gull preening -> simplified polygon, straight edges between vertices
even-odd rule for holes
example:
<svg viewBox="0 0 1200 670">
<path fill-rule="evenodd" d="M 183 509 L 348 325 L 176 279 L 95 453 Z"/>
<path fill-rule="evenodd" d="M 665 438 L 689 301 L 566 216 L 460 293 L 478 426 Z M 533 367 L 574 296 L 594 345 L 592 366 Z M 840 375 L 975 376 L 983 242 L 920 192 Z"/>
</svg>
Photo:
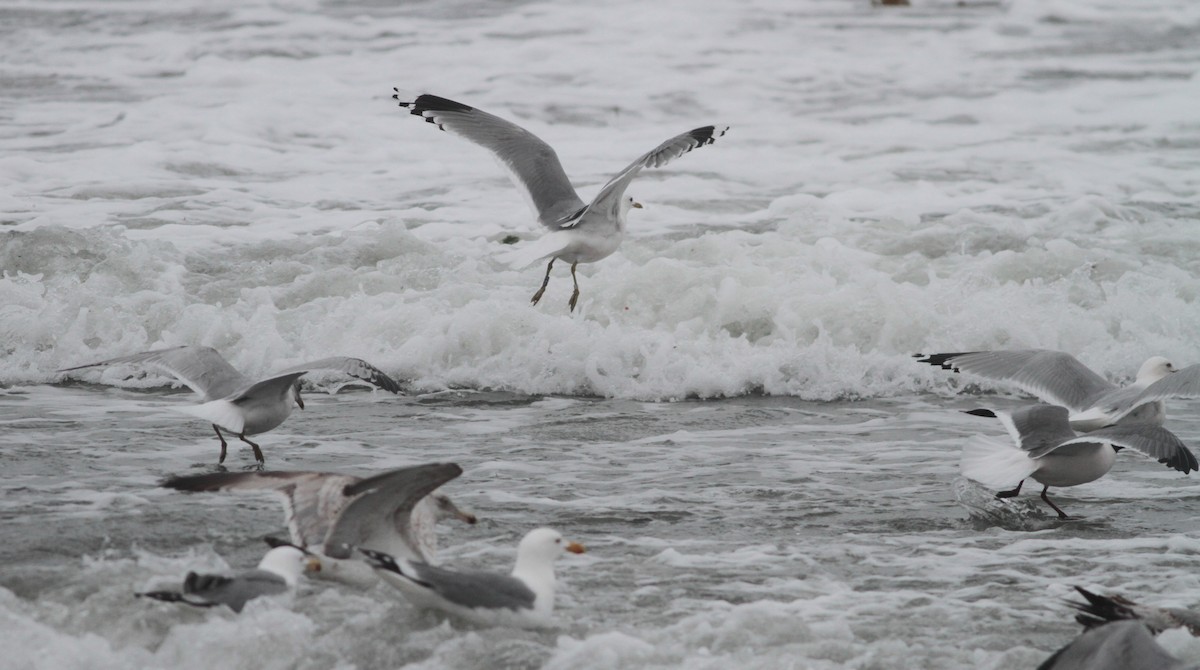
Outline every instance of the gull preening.
<svg viewBox="0 0 1200 670">
<path fill-rule="evenodd" d="M 151 368 L 174 376 L 202 397 L 203 404 L 178 410 L 211 422 L 220 441 L 221 449 L 218 463 L 224 463 L 227 447 L 222 428 L 251 446 L 257 462 L 263 464 L 265 460 L 259 445 L 246 437 L 273 430 L 289 417 L 295 404 L 304 409 L 298 379 L 309 372 L 319 370 L 339 371 L 393 393 L 399 393 L 401 386 L 376 367 L 358 358 L 330 357 L 291 367 L 256 381 L 237 371 L 214 349 L 204 346 L 187 345 L 166 349 L 154 350 L 64 369 L 57 372 L 70 372 L 99 366 L 130 365 Z"/>
<path fill-rule="evenodd" d="M 995 497 L 1006 498 L 1018 495 L 1026 478 L 1032 478 L 1044 486 L 1040 497 L 1064 519 L 1068 516 L 1047 497 L 1048 488 L 1080 485 L 1100 478 L 1110 470 L 1120 449 L 1127 448 L 1139 451 L 1184 474 L 1198 469 L 1197 459 L 1181 440 L 1168 430 L 1150 423 L 1123 423 L 1079 435 L 1072 430 L 1067 408 L 1037 403 L 1007 412 L 986 409 L 969 410 L 968 414 L 999 419 L 1012 437 L 1014 445 L 996 443 L 990 440 L 980 439 L 968 442 L 962 454 L 962 474 L 993 489 L 1017 484 L 1014 489 L 998 492 Z"/>
<path fill-rule="evenodd" d="M 1117 423 L 1146 422 L 1162 425 L 1165 418 L 1164 399 L 1174 397 L 1200 397 L 1200 364 L 1178 370 L 1168 359 L 1158 356 L 1149 358 L 1142 365 L 1132 386 L 1118 387 L 1085 366 L 1072 356 L 1062 352 L 1035 349 L 1029 350 L 967 352 L 961 353 L 915 354 L 919 361 L 957 372 L 968 372 L 991 380 L 1008 382 L 1046 402 L 1068 408 L 1071 412 L 1070 423 L 1075 430 L 1090 431 Z"/>
<path fill-rule="evenodd" d="M 477 522 L 474 515 L 460 509 L 447 496 L 433 491 L 461 474 L 461 468 L 455 463 L 433 463 L 401 468 L 367 478 L 320 472 L 262 472 L 220 473 L 172 477 L 163 482 L 162 486 L 187 492 L 270 491 L 281 497 L 291 540 L 294 544 L 319 555 L 325 565 L 320 577 L 359 586 L 370 586 L 377 581 L 372 570 L 352 556 L 352 547 L 360 545 L 376 546 L 394 555 L 432 564 L 437 562 L 437 520 L 454 519 L 470 524 Z"/>
<path fill-rule="evenodd" d="M 625 221 L 630 208 L 642 208 L 641 204 L 625 194 L 626 189 L 642 169 L 661 167 L 696 148 L 711 144 L 728 130 L 727 126 L 708 125 L 677 135 L 641 156 L 605 184 L 589 204 L 585 204 L 578 196 L 553 149 L 545 142 L 520 126 L 478 109 L 430 94 L 414 95 L 411 100 L 396 89 L 393 98 L 413 114 L 440 128 L 488 149 L 509 172 L 513 181 L 526 196 L 540 224 L 551 231 L 515 253 L 509 258 L 514 266 L 523 267 L 546 258 L 550 258 L 542 285 L 530 300 L 536 306 L 546 289 L 554 262 L 559 259 L 570 263 L 574 289 L 568 305 L 572 312 L 580 294 L 576 273 L 577 264 L 596 262 L 610 255 L 617 249 L 625 234 Z"/>
<path fill-rule="evenodd" d="M 515 565 L 510 575 L 479 571 L 457 571 L 396 557 L 363 546 L 358 548 L 382 578 L 400 590 L 410 601 L 419 606 L 438 609 L 477 624 L 489 625 L 540 626 L 549 624 L 554 605 L 555 583 L 554 563 L 564 552 L 585 553 L 583 545 L 565 540 L 559 532 L 548 528 L 540 528 L 529 532 L 519 543 Z"/>
<path fill-rule="evenodd" d="M 307 572 L 318 573 L 323 565 L 318 558 L 293 545 L 276 546 L 266 553 L 257 568 L 229 576 L 189 572 L 186 576 L 180 591 L 157 591 L 137 593 L 137 597 L 146 597 L 166 602 L 176 602 L 198 607 L 228 606 L 235 612 L 241 612 L 247 602 L 258 597 L 283 594 L 294 590 L 301 575 Z"/>
</svg>

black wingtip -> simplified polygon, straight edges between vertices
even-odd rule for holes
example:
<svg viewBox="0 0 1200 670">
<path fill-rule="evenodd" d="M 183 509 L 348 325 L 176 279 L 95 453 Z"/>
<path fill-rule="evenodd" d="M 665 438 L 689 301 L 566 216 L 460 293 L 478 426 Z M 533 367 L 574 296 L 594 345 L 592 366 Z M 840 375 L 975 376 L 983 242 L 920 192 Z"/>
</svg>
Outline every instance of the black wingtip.
<svg viewBox="0 0 1200 670">
<path fill-rule="evenodd" d="M 386 553 L 360 547 L 354 548 L 365 557 L 366 562 L 374 568 L 388 571 L 402 575 L 402 574 L 394 558 L 390 555 Z"/>
<path fill-rule="evenodd" d="M 993 410 L 981 408 L 980 409 L 966 410 L 962 410 L 963 413 L 975 416 L 991 418 L 997 418 L 996 414 Z"/>
<path fill-rule="evenodd" d="M 689 132 L 689 136 L 697 143 L 697 146 L 704 146 L 714 143 L 716 138 L 724 135 L 728 130 L 729 126 L 720 126 L 710 125 L 694 129 Z"/>
<path fill-rule="evenodd" d="M 957 373 L 959 370 L 953 365 L 953 359 L 968 354 L 977 352 L 956 352 L 954 353 L 941 353 L 928 355 L 919 353 L 912 356 L 920 363 L 925 363 L 934 366 L 938 366 L 944 369 L 951 370 Z"/>
</svg>

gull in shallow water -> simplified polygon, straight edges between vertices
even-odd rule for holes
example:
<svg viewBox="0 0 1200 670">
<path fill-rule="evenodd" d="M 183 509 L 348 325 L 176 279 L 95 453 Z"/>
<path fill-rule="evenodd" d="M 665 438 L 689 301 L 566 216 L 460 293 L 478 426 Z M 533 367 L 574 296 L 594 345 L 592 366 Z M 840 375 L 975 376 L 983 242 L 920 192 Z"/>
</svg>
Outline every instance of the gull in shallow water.
<svg viewBox="0 0 1200 670">
<path fill-rule="evenodd" d="M 541 528 L 529 532 L 519 544 L 515 566 L 510 575 L 478 571 L 455 571 L 401 558 L 363 547 L 358 548 L 382 578 L 400 590 L 410 601 L 419 606 L 438 609 L 480 625 L 542 626 L 549 624 L 554 605 L 555 584 L 554 563 L 563 552 L 584 553 L 584 547 L 578 543 L 566 541 L 556 530 Z"/>
<path fill-rule="evenodd" d="M 266 463 L 260 447 L 246 437 L 269 431 L 280 425 L 291 414 L 294 404 L 304 409 L 298 379 L 309 371 L 322 370 L 339 371 L 394 393 L 401 391 L 399 384 L 373 365 L 357 358 L 333 357 L 313 361 L 278 372 L 264 379 L 256 381 L 238 372 L 215 350 L 209 347 L 191 345 L 139 353 L 57 371 L 70 372 L 99 366 L 130 365 L 146 367 L 165 372 L 177 378 L 201 396 L 204 403 L 195 407 L 179 408 L 184 412 L 211 422 L 222 445 L 218 463 L 224 463 L 228 444 L 221 432 L 223 428 L 251 446 L 258 464 Z"/>
<path fill-rule="evenodd" d="M 140 597 L 146 597 L 167 602 L 177 602 L 197 607 L 227 606 L 240 613 L 248 601 L 263 596 L 277 595 L 293 591 L 297 585 L 299 577 L 306 572 L 320 572 L 322 562 L 316 557 L 295 546 L 287 545 L 273 548 L 265 554 L 257 568 L 229 576 L 190 572 L 185 576 L 181 591 L 154 591 L 135 594 Z"/>
<path fill-rule="evenodd" d="M 585 204 L 573 188 L 554 150 L 538 137 L 517 125 L 473 107 L 433 95 L 402 96 L 395 88 L 400 106 L 440 128 L 488 149 L 509 172 L 512 179 L 527 197 L 540 224 L 552 231 L 510 256 L 512 265 L 522 267 L 549 257 L 543 284 L 530 300 L 536 306 L 546 289 L 554 262 L 559 259 L 570 263 L 574 289 L 569 302 L 570 311 L 575 308 L 580 293 L 576 275 L 577 264 L 599 261 L 616 251 L 625 233 L 625 221 L 630 208 L 642 208 L 641 204 L 624 195 L 626 189 L 642 169 L 661 167 L 695 148 L 711 144 L 728 130 L 727 126 L 703 126 L 673 137 L 637 159 L 605 184 L 589 205 Z"/>
<path fill-rule="evenodd" d="M 1068 516 L 1047 497 L 1048 488 L 1080 485 L 1100 478 L 1110 470 L 1120 449 L 1129 448 L 1139 451 L 1185 474 L 1198 469 L 1197 459 L 1175 435 L 1160 426 L 1147 423 L 1122 423 L 1078 436 L 1070 427 L 1067 408 L 1052 405 L 1036 404 L 1005 412 L 988 409 L 969 410 L 968 414 L 999 419 L 1011 436 L 1015 447 L 982 439 L 968 442 L 962 456 L 962 474 L 987 486 L 999 488 L 1017 482 L 1016 488 L 996 493 L 998 499 L 1017 496 L 1025 479 L 1030 477 L 1044 486 L 1040 497 L 1064 519 Z"/>
<path fill-rule="evenodd" d="M 1174 397 L 1200 397 L 1200 364 L 1177 370 L 1169 360 L 1159 356 L 1149 358 L 1142 364 L 1133 385 L 1118 388 L 1068 354 L 1060 351 L 1030 350 L 968 352 L 963 353 L 917 354 L 918 361 L 958 372 L 967 372 L 992 380 L 1009 382 L 1047 402 L 1071 409 L 1070 424 L 1075 430 L 1090 431 L 1120 422 L 1147 422 L 1161 425 L 1165 418 L 1164 399 Z"/>
<path fill-rule="evenodd" d="M 292 543 L 320 555 L 325 568 L 320 577 L 363 587 L 373 585 L 377 580 L 372 570 L 359 560 L 352 560 L 352 547 L 359 545 L 376 546 L 394 555 L 428 563 L 437 563 L 437 520 L 452 518 L 473 525 L 476 521 L 475 516 L 458 508 L 447 496 L 433 491 L 461 474 L 461 468 L 455 463 L 432 463 L 393 470 L 367 478 L 320 472 L 266 472 L 220 473 L 172 477 L 163 482 L 162 486 L 186 492 L 269 491 L 281 496 Z"/>
</svg>

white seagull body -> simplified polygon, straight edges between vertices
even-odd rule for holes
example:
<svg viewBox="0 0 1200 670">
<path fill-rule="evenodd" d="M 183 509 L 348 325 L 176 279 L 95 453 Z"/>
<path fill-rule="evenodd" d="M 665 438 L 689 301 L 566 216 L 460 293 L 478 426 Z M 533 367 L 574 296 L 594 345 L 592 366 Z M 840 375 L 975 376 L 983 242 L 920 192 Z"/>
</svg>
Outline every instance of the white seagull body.
<svg viewBox="0 0 1200 670">
<path fill-rule="evenodd" d="M 368 588 L 379 580 L 372 569 L 352 556 L 352 548 L 361 544 L 383 547 L 394 555 L 428 563 L 437 563 L 436 523 L 439 519 L 454 518 L 474 525 L 476 516 L 461 510 L 446 496 L 433 493 L 437 488 L 461 474 L 461 468 L 455 463 L 434 463 L 397 469 L 368 478 L 317 472 L 264 472 L 220 473 L 174 477 L 163 482 L 161 486 L 188 492 L 243 491 L 272 491 L 281 497 L 292 543 L 320 556 L 325 569 L 321 573 L 322 578 Z"/>
<path fill-rule="evenodd" d="M 1174 397 L 1200 397 L 1200 366 L 1195 365 L 1179 370 L 1167 359 L 1157 356 L 1148 359 L 1142 364 L 1133 385 L 1118 388 L 1068 354 L 1049 350 L 1014 350 L 917 355 L 919 361 L 958 372 L 968 372 L 991 380 L 1008 382 L 1048 403 L 1069 408 L 1071 428 L 1086 432 L 1118 423 L 1152 423 L 1161 425 L 1165 418 L 1164 399 Z"/>
<path fill-rule="evenodd" d="M 1158 644 L 1146 626 L 1136 621 L 1117 621 L 1089 629 L 1038 666 L 1038 670 L 1197 670 L 1200 666 L 1183 662 L 1171 655 Z"/>
<path fill-rule="evenodd" d="M 70 372 L 99 366 L 130 365 L 151 368 L 174 376 L 201 396 L 204 402 L 199 406 L 180 408 L 182 412 L 210 421 L 221 443 L 220 464 L 226 459 L 227 443 L 221 432 L 223 428 L 251 446 L 258 464 L 264 463 L 265 459 L 259 446 L 245 437 L 273 430 L 289 417 L 295 404 L 304 409 L 297 379 L 309 372 L 317 370 L 336 370 L 394 393 L 400 392 L 400 386 L 378 368 L 360 359 L 343 357 L 325 358 L 289 368 L 258 381 L 248 378 L 235 369 L 213 348 L 201 346 L 182 346 L 173 348 L 149 351 L 57 371 Z"/>
<path fill-rule="evenodd" d="M 988 440 L 978 440 L 967 443 L 962 456 L 962 472 L 966 477 L 995 488 L 1017 484 L 1015 489 L 996 493 L 1000 499 L 1017 496 L 1025 478 L 1031 478 L 1043 484 L 1042 499 L 1064 519 L 1068 516 L 1046 496 L 1048 488 L 1080 485 L 1100 478 L 1112 468 L 1119 448 L 1132 448 L 1186 474 L 1199 468 L 1196 458 L 1176 436 L 1162 427 L 1148 423 L 1124 423 L 1078 435 L 1070 427 L 1067 408 L 1037 403 L 1007 412 L 982 409 L 965 412 L 972 415 L 998 418 L 1008 431 L 1015 445 L 998 445 Z"/>
<path fill-rule="evenodd" d="M 509 575 L 477 571 L 456 571 L 395 557 L 363 547 L 358 548 L 383 579 L 393 585 L 417 606 L 437 609 L 480 625 L 506 625 L 522 627 L 536 627 L 550 624 L 554 606 L 555 585 L 554 562 L 564 552 L 585 553 L 582 545 L 564 540 L 559 532 L 546 528 L 539 528 L 528 533 L 519 544 L 514 568 Z"/>
<path fill-rule="evenodd" d="M 595 262 L 612 254 L 622 242 L 628 210 L 643 206 L 624 194 L 628 186 L 642 169 L 661 167 L 695 148 L 711 144 L 728 130 L 727 126 L 704 126 L 673 137 L 637 159 L 605 184 L 589 205 L 585 204 L 573 188 L 554 150 L 538 137 L 517 125 L 481 110 L 427 93 L 406 98 L 395 89 L 400 106 L 442 129 L 488 149 L 508 171 L 513 181 L 524 192 L 540 223 L 551 231 L 532 244 L 517 250 L 508 259 L 513 266 L 522 267 L 550 257 L 542 287 L 533 296 L 531 302 L 536 305 L 544 293 L 554 261 L 560 259 L 571 264 L 574 289 L 569 305 L 572 311 L 578 301 L 579 289 L 575 272 L 577 264 Z"/>
<path fill-rule="evenodd" d="M 294 591 L 301 575 L 306 572 L 319 572 L 322 566 L 320 560 L 294 546 L 279 546 L 267 552 L 256 569 L 245 571 L 232 576 L 204 574 L 189 572 L 185 578 L 181 591 L 156 591 L 135 594 L 140 597 L 146 597 L 167 602 L 177 602 L 197 607 L 229 606 L 234 612 L 241 612 L 247 602 L 258 597 L 284 594 Z"/>
</svg>

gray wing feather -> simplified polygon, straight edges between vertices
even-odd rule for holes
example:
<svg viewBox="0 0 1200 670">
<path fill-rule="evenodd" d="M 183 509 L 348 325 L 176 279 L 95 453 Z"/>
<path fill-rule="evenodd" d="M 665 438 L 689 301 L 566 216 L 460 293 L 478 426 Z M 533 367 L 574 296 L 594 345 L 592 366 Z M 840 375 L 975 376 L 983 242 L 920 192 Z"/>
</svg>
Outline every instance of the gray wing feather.
<svg viewBox="0 0 1200 670">
<path fill-rule="evenodd" d="M 323 553 L 334 558 L 350 558 L 354 546 L 377 548 L 392 555 L 426 561 L 433 558 L 424 555 L 410 527 L 413 507 L 425 496 L 462 473 L 461 467 L 454 463 L 434 463 L 403 468 L 358 481 L 345 487 L 344 495 L 352 499 L 340 512 L 325 542 Z"/>
<path fill-rule="evenodd" d="M 1170 467 L 1186 474 L 1199 468 L 1196 458 L 1183 442 L 1171 432 L 1157 425 L 1146 423 L 1131 423 L 1110 426 L 1061 443 L 1059 447 L 1073 444 L 1094 443 L 1099 442 L 1136 450 Z"/>
<path fill-rule="evenodd" d="M 524 191 L 542 225 L 555 229 L 559 221 L 584 207 L 564 171 L 555 151 L 538 137 L 517 125 L 481 110 L 451 100 L 423 93 L 411 101 L 402 100 L 398 92 L 393 97 L 412 114 L 423 118 L 443 130 L 462 137 L 491 151 L 508 170 L 515 184 Z"/>
<path fill-rule="evenodd" d="M 148 351 L 61 370 L 58 372 L 68 372 L 93 367 L 124 364 L 144 366 L 163 371 L 177 378 L 208 400 L 226 397 L 251 382 L 237 371 L 213 348 L 202 346 L 181 346 L 173 348 Z"/>
<path fill-rule="evenodd" d="M 532 590 L 522 581 L 510 575 L 474 571 L 468 572 L 454 571 L 418 562 L 409 562 L 415 575 L 401 574 L 432 590 L 450 602 L 469 608 L 500 609 L 520 610 L 533 608 L 536 597 Z"/>
<path fill-rule="evenodd" d="M 299 371 L 331 370 L 342 372 L 352 377 L 369 382 L 375 386 L 394 393 L 398 393 L 402 390 L 400 385 L 380 369 L 362 359 L 347 357 L 329 357 L 290 367 L 277 373 L 282 374 Z"/>
<path fill-rule="evenodd" d="M 209 603 L 225 605 L 239 613 L 248 601 L 261 596 L 282 593 L 288 590 L 286 581 L 281 577 L 269 571 L 254 569 L 230 577 L 189 573 L 185 579 L 183 591 L 184 595 L 197 597 Z"/>
<path fill-rule="evenodd" d="M 1065 407 L 1043 404 L 1036 404 L 1015 409 L 1009 415 L 1017 435 L 1020 448 L 1028 452 L 1031 458 L 1037 458 L 1059 447 L 1065 441 L 1073 438 L 1077 435 L 1069 426 L 1069 412 Z"/>
<path fill-rule="evenodd" d="M 1148 402 L 1173 398 L 1193 398 L 1200 397 L 1200 365 L 1192 365 L 1170 374 L 1146 387 L 1136 398 L 1133 404 L 1139 405 Z"/>
<path fill-rule="evenodd" d="M 676 136 L 664 142 L 654 149 L 641 156 L 610 180 L 587 207 L 588 211 L 610 209 L 613 216 L 628 186 L 642 169 L 661 167 L 698 147 L 711 144 L 728 130 L 727 126 L 710 126 L 694 129 Z M 583 216 L 581 215 L 561 223 L 561 227 L 570 227 L 576 225 Z"/>
<path fill-rule="evenodd" d="M 232 402 L 237 403 L 249 402 L 259 398 L 266 398 L 272 400 L 288 392 L 297 379 L 307 373 L 307 370 L 282 373 L 254 383 L 243 389 L 234 392 L 226 398 Z"/>
<path fill-rule="evenodd" d="M 344 489 L 362 480 L 357 477 L 317 472 L 295 472 L 263 472 L 217 473 L 169 478 L 160 485 L 165 487 L 188 492 L 247 491 L 272 491 L 282 498 L 291 541 L 301 547 L 319 547 L 323 545 L 338 515 L 348 502 Z"/>
<path fill-rule="evenodd" d="M 1009 382 L 1045 401 L 1061 405 L 1077 412 L 1089 409 L 1099 397 L 1117 388 L 1068 354 L 1049 350 L 1015 350 L 1008 351 L 973 352 L 937 354 L 921 357 L 919 361 L 959 372 L 964 371 L 992 380 Z"/>
</svg>

